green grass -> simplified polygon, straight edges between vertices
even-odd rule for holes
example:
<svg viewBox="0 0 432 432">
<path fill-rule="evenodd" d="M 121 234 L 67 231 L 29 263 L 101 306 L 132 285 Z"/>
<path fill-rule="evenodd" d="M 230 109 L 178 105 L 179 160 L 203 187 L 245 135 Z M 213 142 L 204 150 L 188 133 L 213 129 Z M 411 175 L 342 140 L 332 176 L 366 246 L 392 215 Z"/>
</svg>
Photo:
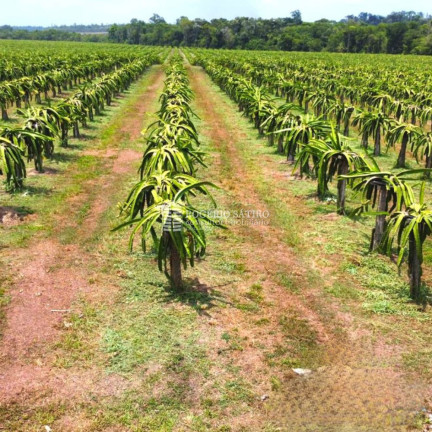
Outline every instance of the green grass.
<svg viewBox="0 0 432 432">
<path fill-rule="evenodd" d="M 9 280 L 3 278 L 1 282 L 2 284 L 0 288 L 0 338 L 1 336 L 2 338 L 5 321 L 6 316 L 5 309 L 10 300 L 10 296 L 7 294 L 10 282 Z"/>
<path fill-rule="evenodd" d="M 200 336 L 195 329 L 196 312 L 187 306 L 183 307 L 177 302 L 164 304 L 164 287 L 153 287 L 149 283 L 154 280 L 163 281 L 163 276 L 149 270 L 153 267 L 152 259 L 145 260 L 142 256 L 137 256 L 133 263 L 137 266 L 134 272 L 134 279 L 124 284 L 125 296 L 114 306 L 117 310 L 116 315 L 103 334 L 102 349 L 110 355 L 109 370 L 121 372 L 129 372 L 141 365 L 155 364 L 169 368 L 181 367 L 183 369 L 197 367 L 199 360 L 203 355 L 197 342 Z M 148 270 L 140 278 L 139 267 L 144 267 Z"/>
<path fill-rule="evenodd" d="M 78 368 L 99 367 L 102 373 L 123 377 L 139 384 L 134 390 L 126 390 L 118 396 L 101 399 L 95 397 L 91 403 L 79 408 L 91 425 L 88 430 L 100 430 L 108 426 L 123 427 L 133 431 L 150 430 L 171 431 L 184 416 L 184 412 L 190 410 L 188 399 L 193 392 L 188 383 L 191 378 L 203 380 L 208 375 L 209 363 L 205 348 L 200 341 L 202 336 L 197 327 L 197 321 L 203 304 L 212 302 L 207 295 L 192 292 L 177 296 L 169 288 L 165 276 L 158 271 L 152 255 L 137 252 L 128 255 L 124 232 L 106 233 L 102 237 L 103 251 L 102 272 L 95 284 L 117 275 L 116 284 L 120 287 L 113 302 L 98 304 L 96 308 L 80 300 L 73 308 L 79 311 L 68 318 L 71 325 L 64 333 L 62 340 L 55 347 L 57 357 L 56 368 Z M 117 209 L 111 206 L 105 218 L 114 226 Z M 116 194 L 123 197 L 128 187 L 128 180 Z"/>
<path fill-rule="evenodd" d="M 35 432 L 40 431 L 46 425 L 50 425 L 60 416 L 66 412 L 66 405 L 62 403 L 48 403 L 41 407 L 23 406 L 18 403 L 14 403 L 7 406 L 0 406 L 0 418 L 2 421 L 2 427 L 12 431 L 25 430 Z M 30 422 L 30 428 L 28 426 Z"/>
<path fill-rule="evenodd" d="M 297 252 L 315 260 L 325 266 L 334 261 L 334 257 L 343 257 L 338 268 L 334 269 L 334 274 L 342 273 L 347 262 L 356 261 L 359 265 L 353 265 L 350 275 L 354 285 L 359 285 L 365 288 L 384 290 L 397 300 L 402 296 L 408 303 L 408 289 L 406 278 L 399 276 L 397 268 L 388 258 L 368 253 L 369 238 L 373 223 L 372 218 L 364 218 L 356 222 L 347 217 L 336 216 L 334 203 L 325 203 L 318 201 L 315 195 L 316 189 L 315 182 L 306 179 L 300 180 L 287 179 L 282 181 L 266 174 L 265 167 L 284 173 L 289 173 L 291 167 L 279 163 L 285 158 L 274 153 L 274 149 L 267 145 L 267 140 L 258 136 L 250 121 L 238 113 L 234 116 L 232 110 L 237 111 L 235 103 L 228 99 L 214 84 L 210 84 L 214 93 L 221 96 L 225 102 L 216 108 L 231 128 L 245 131 L 246 137 L 236 144 L 247 170 L 254 173 L 252 179 L 255 189 L 271 211 L 271 224 L 281 228 L 284 234 L 283 239 L 288 246 L 294 247 Z M 383 160 L 383 168 L 388 169 L 395 161 L 396 155 L 391 151 L 379 158 Z M 304 212 L 296 211 L 296 206 L 290 207 L 290 197 L 301 198 L 303 203 L 297 207 Z M 349 193 L 349 205 L 354 206 L 353 196 Z M 426 256 L 432 255 L 428 253 L 430 245 L 426 245 Z M 406 305 L 404 312 L 412 309 L 410 305 Z M 326 219 L 326 214 L 333 217 Z M 279 282 L 284 284 L 279 275 Z"/>
<path fill-rule="evenodd" d="M 246 297 L 258 304 L 262 303 L 264 299 L 262 292 L 263 292 L 263 288 L 262 285 L 256 283 L 251 286 L 251 287 L 249 291 L 247 292 Z"/>
<path fill-rule="evenodd" d="M 279 272 L 275 275 L 277 283 L 284 287 L 289 291 L 295 293 L 299 293 L 301 289 L 301 288 L 293 275 L 290 275 L 283 272 Z"/>
<path fill-rule="evenodd" d="M 286 313 L 288 314 L 279 317 L 279 322 L 280 330 L 285 339 L 285 344 L 277 346 L 275 350 L 267 353 L 267 360 L 272 367 L 277 365 L 289 368 L 298 367 L 308 367 L 313 368 L 320 365 L 322 352 L 320 347 L 317 342 L 317 334 L 308 321 L 299 316 L 293 310 Z"/>
<path fill-rule="evenodd" d="M 327 302 L 337 302 L 373 329 L 372 334 L 384 334 L 395 343 L 406 344 L 405 368 L 426 377 L 430 339 L 423 331 L 431 325 L 426 315 L 407 301 L 406 285 L 389 259 L 366 254 L 368 225 L 354 222 L 347 218 L 321 219 L 334 211 L 331 204 L 316 202 L 313 182 L 274 180 L 262 170 L 269 166 L 284 172 L 288 167 L 278 164 L 280 158 L 259 138 L 245 119 L 233 112 L 234 108 L 224 95 L 218 109 L 232 125 L 246 134 L 247 140 L 238 143 L 240 153 L 259 197 L 272 211 L 271 224 L 287 234 L 281 240 L 299 256 L 307 271 L 304 277 L 279 270 L 261 278 L 251 277 L 246 257 L 250 251 L 244 249 L 248 232 L 208 229 L 210 247 L 207 258 L 185 272 L 187 291 L 180 294 L 171 291 L 164 275 L 158 272 L 153 252 L 127 252 L 127 231 L 109 232 L 118 222 L 115 203 L 124 198 L 137 176 L 133 173 L 124 176 L 113 189 L 109 209 L 101 216 L 98 228 L 87 246 L 95 261 L 88 264 L 93 272 L 90 285 L 103 292 L 103 297 L 92 302 L 80 297 L 73 306 L 73 313 L 65 317 L 66 326 L 59 341 L 53 345 L 53 372 L 98 370 L 99 376 L 122 384 L 107 395 L 92 392 L 85 400 L 69 400 L 62 404 L 43 405 L 43 396 L 27 405 L 15 406 L 3 414 L 9 430 L 39 430 L 47 423 L 56 431 L 64 417 L 76 421 L 76 430 L 83 421 L 85 431 L 115 430 L 142 431 L 219 431 L 252 430 L 238 426 L 232 419 L 246 419 L 263 414 L 255 430 L 277 431 L 274 412 L 259 400 L 262 395 L 259 379 L 267 384 L 266 391 L 283 396 L 286 385 L 283 377 L 292 367 L 317 368 L 323 364 L 326 346 L 320 342 L 317 328 L 294 307 L 272 316 L 272 305 L 267 303 L 265 286 L 267 277 L 288 291 L 289 295 L 298 296 L 330 326 L 334 319 L 332 310 L 320 309 Z M 246 373 L 236 359 L 253 347 L 264 364 L 259 376 Z M 95 170 L 102 176 L 104 167 L 90 157 L 82 160 L 78 158 L 68 164 L 79 164 L 89 177 L 77 182 L 91 182 Z M 208 159 L 209 169 L 200 174 L 206 178 L 219 172 L 213 165 L 214 144 L 202 135 L 202 149 L 210 152 Z M 110 143 L 120 125 L 104 127 L 102 146 L 125 146 L 127 142 Z M 215 190 L 216 201 L 229 204 L 231 209 L 240 209 L 242 204 L 233 200 L 229 191 Z M 81 225 L 89 211 L 89 203 L 81 203 L 73 213 L 73 224 Z M 241 317 L 256 334 L 256 339 L 246 336 L 236 322 Z M 310 289 L 321 289 L 322 297 L 316 305 L 305 297 Z M 229 159 L 222 159 L 221 172 L 227 179 L 232 171 Z M 73 241 L 74 227 L 64 235 L 64 241 Z M 204 120 L 196 120 L 199 131 L 209 126 Z M 291 202 L 306 191 L 311 197 Z M 265 346 L 266 339 L 277 339 L 277 344 Z M 344 329 L 335 328 L 342 338 Z M 408 327 L 416 332 L 406 335 Z"/>
<path fill-rule="evenodd" d="M 299 180 L 286 177 L 276 178 L 268 173 L 277 172 L 283 175 L 290 174 L 291 167 L 280 163 L 285 157 L 275 154 L 274 148 L 269 147 L 266 139 L 259 137 L 250 122 L 239 113 L 235 104 L 212 83 L 208 80 L 210 88 L 209 97 L 213 98 L 217 110 L 228 126 L 243 133 L 243 138 L 235 143 L 243 164 L 251 175 L 250 179 L 261 200 L 266 204 L 271 212 L 271 224 L 284 231 L 283 241 L 302 257 L 307 272 L 308 286 L 322 289 L 324 294 L 340 305 L 341 310 L 354 314 L 359 320 L 392 343 L 405 343 L 408 353 L 424 352 L 430 343 L 429 328 L 431 317 L 430 310 L 426 312 L 410 301 L 405 266 L 399 273 L 395 264 L 388 257 L 368 253 L 373 218 L 363 218 L 357 221 L 335 215 L 335 205 L 332 201 L 321 202 L 316 199 L 316 183 L 307 179 Z M 272 366 L 283 363 L 289 367 L 319 364 L 320 355 L 313 344 L 297 343 L 294 353 L 284 345 L 271 352 L 265 355 Z M 289 291 L 301 295 L 302 291 L 301 281 L 289 274 L 280 271 L 274 275 L 274 280 Z M 395 163 L 396 155 L 392 150 L 378 158 L 383 169 L 390 169 Z M 429 240 L 425 246 L 425 279 L 430 282 L 430 272 L 427 265 L 432 255 Z M 356 198 L 348 192 L 348 208 L 354 208 L 357 204 Z M 328 314 L 327 309 L 320 309 L 320 304 L 313 304 L 320 314 Z M 417 368 L 416 372 L 427 378 L 424 368 Z M 343 335 L 343 328 L 335 328 L 335 333 Z M 410 339 L 411 330 L 416 332 L 416 339 Z M 358 149 L 359 143 L 355 141 L 354 146 Z M 257 326 L 263 325 L 258 319 Z M 226 169 L 231 169 L 228 163 Z"/>
<path fill-rule="evenodd" d="M 131 109 L 138 97 L 148 85 L 149 73 L 147 72 L 139 81 L 132 85 L 123 98 L 119 99 L 111 107 L 107 107 L 103 116 L 96 116 L 95 121 L 89 124 L 89 128 L 80 131 L 85 134 L 85 139 L 70 139 L 70 146 L 66 148 L 57 145 L 52 160 L 45 160 L 45 166 L 48 172 L 52 170 L 53 174 L 36 173 L 26 179 L 24 190 L 13 194 L 0 193 L 0 206 L 9 206 L 16 210 L 25 209 L 29 213 L 38 216 L 24 221 L 18 225 L 8 227 L 0 226 L 0 248 L 12 244 L 19 246 L 25 246 L 29 239 L 39 235 L 49 236 L 54 228 L 52 215 L 62 213 L 64 209 L 64 202 L 82 192 L 84 187 L 92 180 L 101 176 L 108 161 L 94 156 L 80 154 L 85 150 L 99 149 L 109 147 L 118 147 L 126 145 L 126 139 L 113 142 L 114 135 L 122 123 L 126 111 Z M 85 216 L 85 208 L 80 208 L 75 216 L 75 221 L 79 224 Z M 66 241 L 73 236 L 73 232 L 65 233 Z"/>
<path fill-rule="evenodd" d="M 410 370 L 416 372 L 429 379 L 432 378 L 432 348 L 427 348 L 419 351 L 407 353 L 403 354 L 403 361 L 405 366 Z"/>
</svg>

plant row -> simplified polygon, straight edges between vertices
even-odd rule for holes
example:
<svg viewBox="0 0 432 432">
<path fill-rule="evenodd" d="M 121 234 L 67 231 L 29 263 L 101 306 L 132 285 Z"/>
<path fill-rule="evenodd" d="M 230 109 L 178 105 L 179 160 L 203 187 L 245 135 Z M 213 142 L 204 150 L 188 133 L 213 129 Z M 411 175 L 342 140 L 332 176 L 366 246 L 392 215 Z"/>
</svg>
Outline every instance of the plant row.
<svg viewBox="0 0 432 432">
<path fill-rule="evenodd" d="M 371 156 L 354 150 L 347 139 L 339 132 L 335 123 L 312 114 L 304 114 L 298 106 L 289 102 L 279 106 L 265 88 L 254 84 L 250 78 L 236 74 L 219 64 L 201 57 L 199 61 L 213 80 L 238 104 L 240 111 L 251 120 L 262 135 L 267 134 L 270 144 L 277 142 L 279 151 L 286 154 L 300 174 L 317 180 L 317 194 L 320 199 L 327 199 L 330 194 L 329 184 L 336 180 L 337 186 L 337 210 L 340 215 L 346 212 L 345 203 L 347 187 L 351 187 L 361 200 L 355 213 L 376 216 L 375 225 L 371 237 L 371 249 L 391 255 L 396 244 L 399 265 L 407 258 L 411 289 L 410 296 L 416 300 L 424 300 L 426 295 L 421 283 L 421 266 L 423 258 L 423 242 L 432 232 L 432 212 L 424 202 L 425 183 L 421 179 L 429 170 L 419 169 L 396 172 L 381 170 L 376 160 Z"/>
<path fill-rule="evenodd" d="M 111 59 L 116 59 L 123 62 L 127 59 L 131 60 L 135 60 L 149 52 L 149 47 L 135 47 L 121 46 L 110 44 L 89 44 L 83 43 L 77 44 L 61 42 L 52 43 L 48 42 L 18 41 L 10 41 L 2 40 L 0 43 L 0 82 L 13 80 L 24 77 L 30 77 L 56 70 L 79 66 L 83 64 L 89 64 L 95 62 L 107 62 Z"/>
<path fill-rule="evenodd" d="M 48 72 L 33 76 L 26 76 L 14 80 L 1 82 L 0 85 L 0 104 L 2 116 L 2 120 L 9 120 L 8 113 L 8 109 L 14 105 L 20 109 L 23 102 L 27 108 L 29 107 L 34 96 L 36 104 L 42 104 L 41 94 L 44 94 L 45 100 L 49 100 L 49 96 L 48 92 L 51 91 L 53 99 L 64 90 L 81 84 L 82 81 L 90 81 L 96 78 L 110 72 L 114 69 L 120 68 L 124 65 L 130 63 L 130 59 L 106 59 L 78 65 L 74 66 L 68 65 L 62 68 L 53 70 Z"/>
<path fill-rule="evenodd" d="M 424 160 L 426 168 L 432 168 L 432 131 L 428 129 L 432 119 L 432 84 L 429 74 L 420 67 L 412 68 L 407 74 L 407 68 L 399 70 L 387 65 L 376 73 L 372 73 L 370 65 L 359 61 L 354 67 L 330 62 L 307 61 L 307 57 L 295 60 L 275 55 L 259 54 L 246 58 L 238 54 L 210 55 L 214 62 L 231 70 L 236 73 L 250 77 L 255 85 L 264 87 L 277 96 L 284 97 L 287 102 L 296 103 L 305 114 L 310 111 L 324 119 L 331 119 L 344 134 L 348 137 L 350 126 L 358 127 L 362 138 L 362 144 L 367 150 L 369 143 L 369 139 L 373 139 L 373 152 L 375 156 L 381 155 L 383 142 L 390 148 L 400 144 L 397 166 L 402 168 L 406 166 L 406 153 L 410 149 L 418 163 Z"/>
<path fill-rule="evenodd" d="M 9 120 L 7 109 L 14 105 L 20 109 L 23 102 L 28 109 L 34 96 L 36 104 L 42 104 L 41 95 L 44 94 L 45 100 L 50 101 L 49 93 L 51 90 L 53 99 L 62 93 L 62 90 L 67 90 L 84 82 L 88 83 L 93 80 L 98 76 L 103 76 L 111 71 L 116 70 L 141 58 L 137 56 L 132 56 L 128 54 L 121 53 L 116 55 L 107 55 L 103 56 L 99 55 L 97 59 L 76 64 L 73 62 L 64 62 L 60 67 L 52 68 L 38 74 L 22 76 L 18 78 L 6 81 L 0 82 L 0 107 L 2 116 L 2 120 Z M 149 51 L 146 55 L 151 54 L 150 49 Z"/>
<path fill-rule="evenodd" d="M 143 72 L 149 66 L 157 60 L 155 56 L 149 55 L 143 59 L 134 61 L 111 73 L 104 76 L 95 82 L 84 85 L 72 96 L 50 107 L 34 107 L 18 111 L 24 120 L 21 126 L 6 126 L 0 127 L 0 173 L 6 177 L 6 186 L 8 190 L 14 190 L 22 187 L 26 172 L 25 157 L 28 162 L 34 161 L 36 171 L 43 172 L 43 159 L 53 156 L 55 140 L 59 140 L 62 147 L 68 145 L 69 133 L 72 129 L 74 138 L 80 138 L 80 125 L 87 126 L 87 120 L 93 121 L 95 114 L 99 115 L 106 105 L 110 105 L 113 97 L 126 90 Z"/>
<path fill-rule="evenodd" d="M 207 211 L 200 208 L 200 195 L 215 205 L 214 199 L 207 189 L 212 183 L 200 180 L 197 176 L 197 167 L 205 167 L 205 154 L 200 148 L 199 138 L 193 120 L 194 115 L 190 105 L 193 96 L 190 88 L 186 70 L 181 57 L 175 54 L 171 60 L 166 72 L 167 77 L 164 83 L 164 88 L 160 98 L 160 109 L 157 113 L 158 119 L 148 127 L 145 138 L 146 145 L 139 171 L 140 179 L 133 187 L 121 209 L 121 215 L 125 221 L 115 229 L 133 226 L 130 238 L 131 249 L 136 233 L 141 232 L 142 246 L 145 252 L 147 239 L 151 237 L 158 261 L 159 270 L 164 272 L 176 290 L 183 288 L 182 267 L 186 270 L 188 263 L 193 267 L 195 259 L 203 257 L 207 245 L 205 224 L 218 225 Z"/>
</svg>

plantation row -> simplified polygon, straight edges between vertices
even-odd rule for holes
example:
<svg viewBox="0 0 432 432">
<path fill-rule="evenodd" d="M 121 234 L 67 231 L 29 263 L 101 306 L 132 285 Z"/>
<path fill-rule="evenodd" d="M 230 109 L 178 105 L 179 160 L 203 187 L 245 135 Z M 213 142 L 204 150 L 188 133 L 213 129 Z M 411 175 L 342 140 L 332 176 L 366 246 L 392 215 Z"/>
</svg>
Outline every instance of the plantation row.
<svg viewBox="0 0 432 432">
<path fill-rule="evenodd" d="M 130 84 L 135 80 L 152 64 L 160 60 L 151 52 L 141 58 L 125 64 L 117 70 L 103 76 L 98 80 L 80 87 L 78 91 L 70 97 L 52 106 L 46 107 L 34 107 L 19 111 L 24 120 L 21 126 L 0 126 L 0 173 L 6 177 L 6 186 L 8 190 L 20 189 L 23 185 L 23 181 L 26 176 L 26 169 L 24 158 L 29 162 L 34 160 L 35 168 L 38 172 L 43 172 L 43 159 L 51 157 L 54 151 L 54 142 L 59 139 L 61 146 L 67 146 L 69 133 L 72 129 L 74 138 L 80 138 L 80 126 L 87 126 L 87 120 L 92 121 L 95 115 L 99 115 L 106 105 L 110 105 L 112 100 L 115 96 L 129 88 Z"/>
<path fill-rule="evenodd" d="M 149 48 L 145 47 L 139 47 L 121 46 L 110 44 L 81 44 L 56 42 L 57 43 L 44 42 L 22 41 L 14 41 L 0 40 L 0 83 L 4 81 L 10 81 L 25 77 L 31 77 L 48 72 L 52 72 L 56 70 L 78 67 L 95 62 L 106 62 L 112 59 L 118 59 L 127 58 L 131 60 L 136 59 L 149 52 Z"/>
<path fill-rule="evenodd" d="M 376 220 L 371 239 L 371 249 L 387 253 L 391 256 L 396 242 L 399 266 L 407 254 L 411 291 L 411 297 L 416 300 L 425 300 L 421 285 L 421 266 L 423 258 L 423 243 L 432 232 L 432 212 L 424 202 L 425 184 L 421 179 L 429 170 L 423 169 L 390 171 L 380 169 L 377 160 L 363 152 L 356 151 L 349 140 L 339 132 L 337 122 L 328 116 L 305 113 L 302 107 L 292 102 L 281 104 L 270 95 L 267 87 L 255 84 L 252 73 L 247 72 L 247 65 L 233 69 L 227 67 L 226 54 L 221 56 L 220 62 L 212 52 L 189 52 L 189 56 L 194 63 L 202 66 L 219 87 L 229 95 L 238 105 L 240 110 L 252 121 L 262 136 L 267 135 L 272 146 L 277 139 L 279 152 L 286 155 L 301 175 L 316 179 L 318 197 L 323 200 L 330 195 L 330 183 L 337 181 L 337 211 L 341 214 L 346 213 L 345 202 L 347 185 L 362 198 L 356 213 L 376 216 Z M 241 62 L 233 58 L 232 64 Z M 236 73 L 237 69 L 242 69 L 242 74 Z"/>
<path fill-rule="evenodd" d="M 102 76 L 127 64 L 140 59 L 143 55 L 147 55 L 151 50 L 147 50 L 147 52 L 140 55 L 125 52 L 113 53 L 109 51 L 103 54 L 94 55 L 84 60 L 82 55 L 78 57 L 78 62 L 74 60 L 67 62 L 62 59 L 59 66 L 52 69 L 51 62 L 56 63 L 55 59 L 47 58 L 44 62 L 47 67 L 47 72 L 31 75 L 22 76 L 18 67 L 16 79 L 0 82 L 0 105 L 2 116 L 2 120 L 8 120 L 8 109 L 14 105 L 20 109 L 23 102 L 27 108 L 29 107 L 34 95 L 36 104 L 41 104 L 41 94 L 45 94 L 45 100 L 49 101 L 49 96 L 48 92 L 51 91 L 53 99 L 64 90 L 80 84 L 83 81 L 88 82 L 95 79 L 98 76 Z M 156 53 L 154 49 L 152 51 Z"/>
<path fill-rule="evenodd" d="M 88 81 L 94 80 L 97 76 L 101 76 L 130 62 L 129 57 L 120 57 L 101 60 L 96 60 L 89 63 L 85 63 L 75 66 L 70 65 L 51 71 L 31 77 L 27 76 L 14 80 L 0 83 L 0 103 L 2 116 L 2 120 L 9 120 L 8 112 L 7 110 L 15 104 L 16 108 L 21 108 L 23 101 L 26 107 L 30 107 L 34 95 L 36 104 L 42 104 L 41 95 L 43 93 L 46 101 L 50 100 L 48 92 L 51 91 L 53 99 L 64 90 L 81 84 L 81 80 Z"/>
<path fill-rule="evenodd" d="M 348 57 L 345 63 L 335 61 L 337 56 L 320 56 L 270 54 L 242 55 L 238 53 L 220 54 L 209 52 L 206 56 L 218 64 L 239 74 L 249 76 L 256 86 L 261 86 L 277 96 L 286 98 L 286 102 L 296 102 L 306 114 L 312 109 L 315 115 L 333 120 L 344 135 L 349 136 L 350 125 L 358 127 L 362 137 L 362 144 L 367 149 L 369 138 L 373 139 L 375 157 L 380 155 L 383 138 L 388 148 L 401 144 L 397 163 L 397 167 L 405 167 L 407 150 L 411 149 L 418 163 L 425 159 L 426 167 L 432 168 L 432 132 L 428 132 L 432 117 L 432 81 L 427 68 L 414 57 L 410 62 L 396 58 L 391 59 L 369 56 L 370 62 L 360 60 L 365 57 L 354 56 L 351 64 Z"/>
<path fill-rule="evenodd" d="M 214 200 L 208 190 L 208 186 L 215 186 L 211 183 L 199 180 L 196 176 L 197 166 L 205 166 L 204 159 L 205 153 L 199 149 L 200 145 L 198 135 L 192 119 L 194 115 L 190 106 L 192 95 L 183 61 L 179 55 L 174 55 L 166 72 L 167 76 L 160 99 L 161 105 L 158 115 L 158 120 L 149 126 L 146 137 L 146 146 L 139 171 L 141 179 L 132 189 L 120 212 L 125 220 L 117 229 L 134 226 L 130 237 L 130 247 L 132 248 L 134 237 L 140 230 L 143 250 L 146 251 L 146 239 L 150 234 L 153 241 L 154 248 L 157 252 L 159 270 L 164 272 L 175 289 L 181 289 L 183 285 L 181 267 L 187 268 L 187 264 L 194 265 L 195 257 L 203 256 L 206 249 L 206 236 L 203 224 L 217 225 L 215 221 L 210 217 L 193 202 L 198 195 L 206 197 L 215 205 Z"/>
</svg>

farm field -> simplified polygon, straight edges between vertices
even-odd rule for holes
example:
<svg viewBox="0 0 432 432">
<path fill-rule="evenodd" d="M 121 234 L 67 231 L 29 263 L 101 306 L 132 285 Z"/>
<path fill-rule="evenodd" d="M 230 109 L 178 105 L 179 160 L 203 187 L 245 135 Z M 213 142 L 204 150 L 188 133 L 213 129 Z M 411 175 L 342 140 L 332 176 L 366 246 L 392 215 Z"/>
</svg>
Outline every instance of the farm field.
<svg viewBox="0 0 432 432">
<path fill-rule="evenodd" d="M 427 168 L 432 167 L 432 84 L 428 57 L 183 49 L 85 43 L 0 41 L 0 164 L 3 182 L 0 193 L 0 430 L 15 431 L 428 431 L 432 422 L 432 338 L 431 323 L 432 249 L 431 182 Z"/>
</svg>

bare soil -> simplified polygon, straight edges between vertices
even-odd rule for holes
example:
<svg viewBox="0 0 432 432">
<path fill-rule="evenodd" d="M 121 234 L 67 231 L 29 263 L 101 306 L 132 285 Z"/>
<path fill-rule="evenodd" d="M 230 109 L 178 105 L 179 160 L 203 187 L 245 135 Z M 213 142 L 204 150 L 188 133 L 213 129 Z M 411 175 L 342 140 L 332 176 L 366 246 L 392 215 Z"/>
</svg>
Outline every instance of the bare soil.
<svg viewBox="0 0 432 432">
<path fill-rule="evenodd" d="M 308 260 L 285 240 L 285 234 L 270 214 L 269 224 L 228 226 L 237 241 L 226 245 L 223 234 L 217 244 L 220 249 L 227 248 L 241 259 L 242 269 L 223 287 L 215 286 L 210 277 L 197 280 L 195 288 L 209 295 L 220 291 L 225 307 L 204 308 L 199 319 L 202 346 L 208 346 L 209 370 L 204 383 L 192 374 L 187 384 L 192 405 L 197 415 L 203 412 L 202 399 L 216 397 L 213 383 L 240 380 L 248 385 L 255 397 L 254 401 L 228 405 L 223 413 L 223 420 L 234 431 L 321 431 L 338 432 L 365 431 L 369 432 L 408 431 L 414 414 L 425 404 L 424 398 L 432 393 L 426 384 L 414 378 L 408 379 L 400 368 L 401 346 L 390 344 L 360 317 L 325 296 L 323 289 L 330 281 L 329 269 Z M 80 299 L 84 299 L 97 308 L 109 305 L 119 288 L 116 274 L 102 274 L 99 269 L 103 261 L 99 255 L 100 242 L 91 240 L 105 226 L 100 220 L 114 204 L 111 191 L 119 187 L 125 174 L 133 173 L 141 153 L 120 144 L 129 140 L 137 143 L 149 111 L 163 82 L 162 68 L 154 68 L 147 89 L 124 113 L 123 120 L 105 148 L 87 150 L 85 154 L 103 160 L 104 173 L 83 185 L 82 192 L 65 202 L 63 213 L 54 215 L 56 227 L 50 237 L 30 242 L 26 249 L 9 248 L 5 251 L 8 265 L 21 271 L 14 275 L 9 304 L 6 309 L 6 325 L 0 351 L 0 401 L 6 406 L 20 405 L 24 407 L 75 400 L 78 409 L 61 417 L 57 423 L 63 431 L 86 430 L 94 426 L 79 405 L 92 403 L 93 397 L 116 398 L 140 383 L 117 374 L 106 374 L 98 368 L 54 368 L 55 344 L 69 327 L 71 314 L 80 316 Z M 220 183 L 226 193 L 219 207 L 231 210 L 234 205 L 247 210 L 270 211 L 255 182 L 257 173 L 249 171 L 241 145 L 248 135 L 228 121 L 226 114 L 235 115 L 225 98 L 211 88 L 209 79 L 200 68 L 189 67 L 191 84 L 196 96 L 195 105 L 202 122 L 200 133 L 210 141 L 213 149 L 211 166 L 205 173 L 206 178 Z M 289 196 L 279 204 L 285 206 L 288 214 L 306 214 L 310 211 L 299 197 Z M 281 173 L 266 160 L 261 168 L 266 177 L 278 182 L 296 180 Z M 16 208 L 0 208 L 0 221 L 5 224 L 25 222 Z M 76 235 L 66 243 L 59 242 L 59 234 L 71 227 Z M 85 203 L 88 207 L 83 223 L 77 225 L 74 216 Z M 199 264 L 211 274 L 212 254 L 211 248 L 208 260 Z M 309 368 L 313 371 L 304 377 L 296 373 L 292 368 Z M 332 214 L 323 216 L 323 223 L 339 216 Z M 209 430 L 220 430 L 217 417 Z M 280 282 L 281 275 L 286 276 L 292 285 Z M 183 422 L 176 430 L 189 430 Z M 119 426 L 102 430 L 127 430 Z"/>
<path fill-rule="evenodd" d="M 25 212 L 18 208 L 19 209 L 9 206 L 0 207 L 0 224 L 6 227 L 9 226 L 13 226 L 17 225 L 32 216 L 32 215 Z"/>
<path fill-rule="evenodd" d="M 50 238 L 32 242 L 23 249 L 7 251 L 7 258 L 12 268 L 20 268 L 19 274 L 14 275 L 13 287 L 9 293 L 11 299 L 6 310 L 6 324 L 0 351 L 0 401 L 10 403 L 35 394 L 55 394 L 67 398 L 91 392 L 106 391 L 113 395 L 122 384 L 110 382 L 115 378 L 100 377 L 100 371 L 61 371 L 45 366 L 46 360 L 50 355 L 50 348 L 68 324 L 68 314 L 80 312 L 72 307 L 79 298 L 108 299 L 118 288 L 112 281 L 106 278 L 94 283 L 92 277 L 98 261 L 97 248 L 89 251 L 85 246 L 86 242 L 97 231 L 101 216 L 113 204 L 111 191 L 116 188 L 125 173 L 133 173 L 142 153 L 134 150 L 119 148 L 118 143 L 125 140 L 125 134 L 130 141 L 136 141 L 139 137 L 145 117 L 162 83 L 164 75 L 161 67 L 155 67 L 150 73 L 149 85 L 125 115 L 123 124 L 110 140 L 110 148 L 87 152 L 105 160 L 104 175 L 84 186 L 82 193 L 65 202 L 64 213 L 52 216 L 57 218 L 56 228 Z M 89 203 L 89 210 L 80 228 L 75 226 L 77 234 L 70 244 L 62 244 L 58 239 L 58 234 L 73 223 L 73 211 L 84 203 Z M 14 217 L 11 209 L 1 209 L 1 220 Z"/>
<path fill-rule="evenodd" d="M 423 397 L 430 392 L 425 383 L 407 379 L 398 365 L 401 353 L 397 346 L 389 346 L 377 335 L 372 333 L 356 316 L 344 311 L 322 295 L 327 275 L 326 268 L 313 268 L 322 276 L 318 282 L 311 282 L 307 276 L 311 269 L 309 264 L 283 241 L 283 233 L 273 222 L 268 226 L 229 227 L 242 241 L 237 247 L 244 257 L 246 264 L 246 275 L 242 282 L 232 287 L 231 296 L 245 295 L 254 282 L 262 284 L 264 301 L 252 315 L 233 308 L 221 308 L 211 313 L 211 322 L 220 337 L 213 337 L 215 362 L 221 364 L 221 359 L 216 355 L 227 346 L 222 337 L 224 333 L 235 333 L 245 342 L 242 350 L 237 350 L 226 358 L 227 363 L 234 362 L 245 379 L 253 383 L 256 391 L 270 396 L 266 402 L 259 403 L 247 418 L 233 420 L 249 430 L 261 430 L 264 420 L 272 422 L 283 430 L 358 431 L 405 431 L 416 412 L 424 404 Z M 201 133 L 207 136 L 216 149 L 211 172 L 205 175 L 213 175 L 229 193 L 228 198 L 221 206 L 227 209 L 234 202 L 240 202 L 246 209 L 268 210 L 254 185 L 253 176 L 257 174 L 247 170 L 239 145 L 246 137 L 226 120 L 221 112 L 230 113 L 230 108 L 220 95 L 210 88 L 208 76 L 199 68 L 190 67 L 191 88 L 195 91 L 198 112 L 204 124 Z M 265 355 L 291 343 L 280 326 L 284 318 L 305 320 L 314 339 L 314 350 L 319 352 L 313 372 L 306 377 L 296 375 L 287 368 L 270 367 Z M 295 295 L 279 284 L 276 275 L 281 273 L 292 277 L 301 290 Z M 292 201 L 292 195 L 282 205 L 287 205 L 287 212 L 307 214 L 310 210 L 299 200 Z M 281 175 L 275 166 L 273 171 L 266 166 L 265 177 L 274 179 L 276 189 Z M 271 380 L 276 376 L 280 383 L 280 390 L 272 391 Z M 262 319 L 268 323 L 262 327 L 255 324 Z M 337 215 L 324 216 L 332 219 Z M 228 160 L 229 170 L 224 164 Z M 218 369 L 215 374 L 224 372 Z"/>
</svg>

